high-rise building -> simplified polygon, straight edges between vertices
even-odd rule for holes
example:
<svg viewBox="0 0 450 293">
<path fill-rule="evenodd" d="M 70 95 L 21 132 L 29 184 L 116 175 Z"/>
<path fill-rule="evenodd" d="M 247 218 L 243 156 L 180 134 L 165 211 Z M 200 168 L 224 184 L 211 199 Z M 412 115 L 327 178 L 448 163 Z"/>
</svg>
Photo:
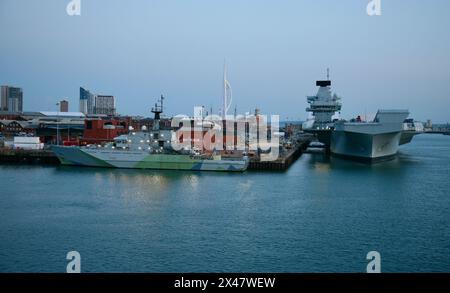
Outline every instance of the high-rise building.
<svg viewBox="0 0 450 293">
<path fill-rule="evenodd" d="M 80 87 L 80 112 L 87 114 L 102 114 L 112 116 L 116 114 L 115 101 L 115 97 L 111 95 L 95 95 L 90 92 L 82 87 Z"/>
<path fill-rule="evenodd" d="M 59 106 L 60 104 L 60 112 L 68 112 L 69 108 L 69 102 L 65 100 L 61 100 L 63 101 L 60 101 Z"/>
<path fill-rule="evenodd" d="M 0 107 L 0 111 L 7 111 L 8 109 L 8 86 L 1 86 L 1 94 Z"/>
<path fill-rule="evenodd" d="M 0 95 L 1 93 L 0 106 L 0 111 L 17 112 L 22 112 L 23 110 L 23 92 L 21 88 L 6 86 L 1 86 Z"/>
<path fill-rule="evenodd" d="M 97 114 L 103 114 L 111 116 L 116 115 L 115 100 L 114 96 L 108 95 L 96 95 L 95 98 L 95 102 L 94 113 Z"/>
<path fill-rule="evenodd" d="M 80 87 L 80 96 L 79 111 L 85 114 L 94 114 L 95 99 L 95 95 L 94 95 L 87 90 L 82 87 Z"/>
</svg>

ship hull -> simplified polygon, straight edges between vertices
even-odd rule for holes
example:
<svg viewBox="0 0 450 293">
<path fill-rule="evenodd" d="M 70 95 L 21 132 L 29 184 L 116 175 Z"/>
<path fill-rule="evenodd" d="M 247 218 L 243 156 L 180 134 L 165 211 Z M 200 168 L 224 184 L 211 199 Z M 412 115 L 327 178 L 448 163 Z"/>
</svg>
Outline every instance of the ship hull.
<svg viewBox="0 0 450 293">
<path fill-rule="evenodd" d="M 373 122 L 363 123 L 365 122 L 340 122 L 335 125 L 335 129 L 332 133 L 330 151 L 332 155 L 337 156 L 365 161 L 373 162 L 382 161 L 394 158 L 398 150 L 403 130 L 403 122 L 409 114 L 407 110 L 379 110 Z"/>
<path fill-rule="evenodd" d="M 133 151 L 104 150 L 100 149 L 87 149 L 76 147 L 66 147 L 54 146 L 52 149 L 62 164 L 67 165 L 97 167 L 139 169 L 178 170 L 213 171 L 232 171 L 241 172 L 246 170 L 248 166 L 248 160 L 244 159 L 240 160 L 214 160 L 194 158 L 188 155 L 176 154 L 149 154 L 145 152 Z"/>
<path fill-rule="evenodd" d="M 411 142 L 415 135 L 417 135 L 421 133 L 422 132 L 410 131 L 403 131 L 400 140 L 400 145 L 406 144 Z"/>
<path fill-rule="evenodd" d="M 367 162 L 377 162 L 387 160 L 394 158 L 397 153 L 401 134 L 400 132 L 373 134 L 362 133 L 342 131 L 334 131 L 332 135 L 330 151 L 333 156 Z"/>
</svg>

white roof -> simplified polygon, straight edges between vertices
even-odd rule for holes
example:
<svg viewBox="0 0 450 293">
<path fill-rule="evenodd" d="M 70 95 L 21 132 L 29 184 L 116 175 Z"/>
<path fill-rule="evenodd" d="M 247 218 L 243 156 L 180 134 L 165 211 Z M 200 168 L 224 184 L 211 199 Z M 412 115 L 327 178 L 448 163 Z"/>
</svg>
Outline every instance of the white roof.
<svg viewBox="0 0 450 293">
<path fill-rule="evenodd" d="M 81 112 L 66 112 L 48 111 L 43 111 L 39 112 L 43 115 L 48 116 L 56 116 L 73 117 L 85 117 L 85 114 Z"/>
</svg>

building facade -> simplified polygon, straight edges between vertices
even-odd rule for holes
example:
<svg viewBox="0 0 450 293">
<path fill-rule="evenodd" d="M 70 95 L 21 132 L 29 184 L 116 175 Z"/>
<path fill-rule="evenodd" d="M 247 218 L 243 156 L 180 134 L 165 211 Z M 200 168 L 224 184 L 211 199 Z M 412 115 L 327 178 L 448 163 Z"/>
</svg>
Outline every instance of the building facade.
<svg viewBox="0 0 450 293">
<path fill-rule="evenodd" d="M 131 118 L 129 117 L 120 119 L 109 117 L 110 118 L 98 119 L 86 119 L 85 122 L 84 131 L 82 141 L 81 139 L 82 144 L 95 144 L 113 141 L 115 137 L 125 134 L 129 133 L 129 127 L 131 124 Z"/>
<path fill-rule="evenodd" d="M 8 86 L 1 86 L 1 93 L 0 107 L 0 111 L 8 111 Z"/>
<path fill-rule="evenodd" d="M 114 96 L 108 95 L 96 95 L 95 97 L 95 101 L 94 114 L 102 114 L 110 116 L 114 116 L 116 113 L 115 103 L 115 99 Z"/>
<path fill-rule="evenodd" d="M 24 112 L 23 111 L 23 92 L 21 88 L 15 87 L 5 86 L 1 86 L 0 93 L 1 97 L 0 98 L 0 111 L 6 111 L 12 113 Z"/>
<path fill-rule="evenodd" d="M 0 132 L 3 136 L 8 137 L 17 136 L 15 135 L 24 134 L 35 135 L 36 131 L 36 129 L 30 125 L 27 121 L 5 120 L 0 120 Z"/>
<path fill-rule="evenodd" d="M 60 112 L 69 112 L 69 102 L 65 100 L 61 100 L 59 104 L 60 104 Z"/>
<path fill-rule="evenodd" d="M 89 115 L 96 114 L 100 114 L 104 115 L 113 116 L 116 114 L 115 97 L 111 95 L 95 95 L 90 92 L 82 87 L 80 87 L 80 112 Z"/>
<path fill-rule="evenodd" d="M 85 114 L 94 114 L 95 99 L 95 95 L 90 92 L 82 87 L 80 87 L 80 98 L 79 111 Z"/>
</svg>

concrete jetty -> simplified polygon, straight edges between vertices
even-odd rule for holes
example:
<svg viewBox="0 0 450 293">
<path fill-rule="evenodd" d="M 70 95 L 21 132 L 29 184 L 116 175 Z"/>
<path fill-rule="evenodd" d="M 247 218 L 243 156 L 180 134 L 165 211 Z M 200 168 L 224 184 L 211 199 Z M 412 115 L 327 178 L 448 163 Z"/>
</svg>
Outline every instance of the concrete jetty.
<svg viewBox="0 0 450 293">
<path fill-rule="evenodd" d="M 273 161 L 260 161 L 259 158 L 251 158 L 248 169 L 251 170 L 271 170 L 282 171 L 286 170 L 301 156 L 308 146 L 314 137 L 308 134 L 302 134 L 298 135 L 296 141 L 294 141 L 290 149 L 286 149 L 282 152 L 277 160 Z"/>
</svg>

